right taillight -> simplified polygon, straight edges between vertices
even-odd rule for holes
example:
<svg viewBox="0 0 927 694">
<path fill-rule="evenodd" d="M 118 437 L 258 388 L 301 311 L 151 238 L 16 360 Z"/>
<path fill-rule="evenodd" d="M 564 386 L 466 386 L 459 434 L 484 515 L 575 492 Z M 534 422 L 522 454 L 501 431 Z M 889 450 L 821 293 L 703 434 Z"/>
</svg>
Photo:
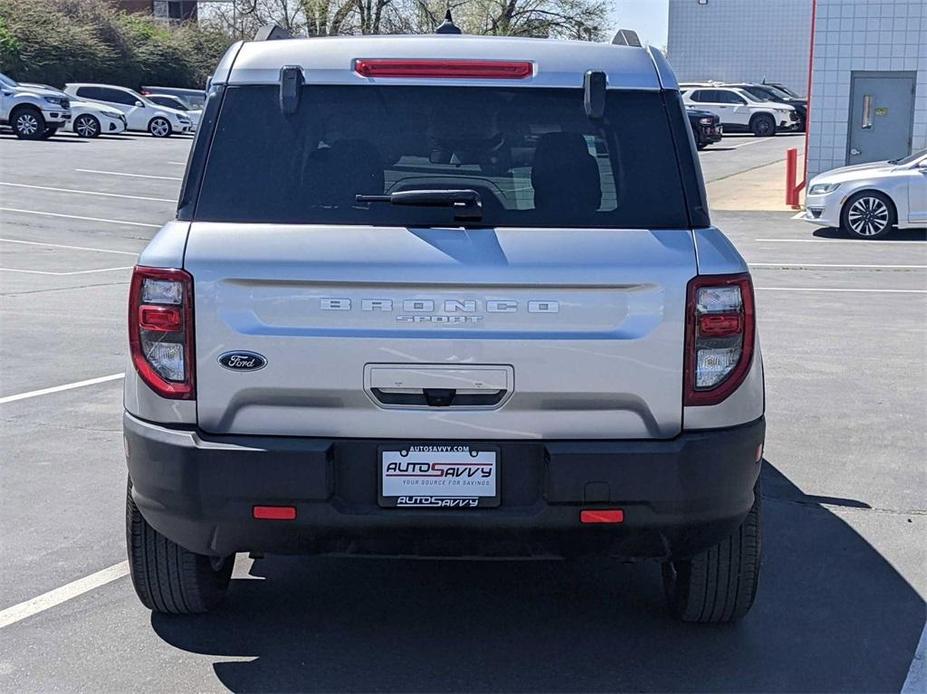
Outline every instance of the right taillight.
<svg viewBox="0 0 927 694">
<path fill-rule="evenodd" d="M 193 399 L 195 395 L 194 377 L 193 310 L 192 277 L 183 270 L 135 266 L 131 280 L 129 302 L 129 338 L 132 361 L 139 375 L 149 387 L 162 397 L 176 399 Z"/>
<path fill-rule="evenodd" d="M 710 405 L 718 403 L 728 397 L 743 381 L 751 364 L 755 337 L 754 299 L 752 283 L 749 274 L 715 276 L 699 276 L 690 281 L 687 288 L 686 327 L 685 387 L 684 404 L 688 406 Z"/>
</svg>

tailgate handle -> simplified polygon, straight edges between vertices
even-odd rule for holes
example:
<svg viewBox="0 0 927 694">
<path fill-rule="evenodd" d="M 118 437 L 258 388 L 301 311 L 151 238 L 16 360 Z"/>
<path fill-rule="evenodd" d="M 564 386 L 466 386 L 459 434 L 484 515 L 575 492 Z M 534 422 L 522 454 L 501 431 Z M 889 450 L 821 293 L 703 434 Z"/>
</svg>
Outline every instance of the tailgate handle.
<svg viewBox="0 0 927 694">
<path fill-rule="evenodd" d="M 504 399 L 507 393 L 505 389 L 480 393 L 465 392 L 460 393 L 455 389 L 431 388 L 425 388 L 417 392 L 400 392 L 378 388 L 371 388 L 371 393 L 382 403 L 388 405 L 422 406 L 433 407 L 483 407 L 496 405 Z"/>
</svg>

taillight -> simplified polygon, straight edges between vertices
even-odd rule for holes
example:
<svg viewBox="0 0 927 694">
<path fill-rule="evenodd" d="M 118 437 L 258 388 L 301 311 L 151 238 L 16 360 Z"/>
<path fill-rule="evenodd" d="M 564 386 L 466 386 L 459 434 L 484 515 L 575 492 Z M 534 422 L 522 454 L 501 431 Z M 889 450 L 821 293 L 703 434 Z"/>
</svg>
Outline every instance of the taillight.
<svg viewBox="0 0 927 694">
<path fill-rule="evenodd" d="M 192 277 L 183 270 L 135 266 L 131 282 L 129 301 L 129 338 L 132 361 L 138 373 L 147 385 L 162 397 L 176 399 L 193 399 L 195 395 L 194 366 Z"/>
<path fill-rule="evenodd" d="M 477 60 L 466 59 L 356 59 L 354 65 L 355 72 L 363 77 L 422 78 L 524 79 L 533 75 L 533 63 L 528 61 Z"/>
<path fill-rule="evenodd" d="M 723 401 L 742 383 L 750 367 L 754 348 L 755 332 L 754 300 L 752 283 L 749 274 L 740 275 L 700 276 L 690 280 L 687 288 L 686 327 L 685 388 L 684 405 L 711 405 Z"/>
</svg>

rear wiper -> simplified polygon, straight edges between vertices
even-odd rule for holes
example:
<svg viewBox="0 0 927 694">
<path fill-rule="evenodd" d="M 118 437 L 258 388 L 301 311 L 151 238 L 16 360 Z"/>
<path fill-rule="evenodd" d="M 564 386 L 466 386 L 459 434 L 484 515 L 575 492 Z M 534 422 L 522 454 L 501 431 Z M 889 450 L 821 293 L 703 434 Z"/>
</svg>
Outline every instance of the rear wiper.
<svg viewBox="0 0 927 694">
<path fill-rule="evenodd" d="M 396 192 L 389 194 L 357 194 L 355 198 L 357 202 L 381 202 L 393 205 L 402 205 L 424 207 L 444 207 L 453 208 L 455 220 L 482 220 L 482 208 L 480 195 L 477 191 L 470 189 L 460 189 L 458 190 L 412 190 Z"/>
</svg>

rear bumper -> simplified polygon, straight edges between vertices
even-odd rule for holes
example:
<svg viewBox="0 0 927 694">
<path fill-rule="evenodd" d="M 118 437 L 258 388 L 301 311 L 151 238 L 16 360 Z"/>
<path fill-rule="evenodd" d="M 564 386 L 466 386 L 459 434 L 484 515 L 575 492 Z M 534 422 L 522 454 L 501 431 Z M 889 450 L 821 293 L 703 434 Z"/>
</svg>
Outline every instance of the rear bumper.
<svg viewBox="0 0 927 694">
<path fill-rule="evenodd" d="M 492 441 L 499 448 L 501 504 L 499 508 L 460 510 L 381 508 L 378 504 L 378 445 L 400 441 L 207 435 L 194 429 L 173 428 L 147 423 L 126 413 L 124 420 L 127 458 L 134 499 L 147 521 L 162 534 L 196 553 L 220 555 L 241 551 L 277 553 L 352 553 L 430 556 L 515 556 L 604 554 L 626 558 L 687 556 L 719 542 L 740 524 L 753 503 L 753 489 L 761 468 L 755 457 L 766 432 L 764 419 L 728 429 L 687 432 L 667 441 Z M 622 508 L 625 521 L 619 525 L 580 525 L 580 509 Z M 294 505 L 298 516 L 292 521 L 253 520 L 253 505 Z"/>
</svg>

